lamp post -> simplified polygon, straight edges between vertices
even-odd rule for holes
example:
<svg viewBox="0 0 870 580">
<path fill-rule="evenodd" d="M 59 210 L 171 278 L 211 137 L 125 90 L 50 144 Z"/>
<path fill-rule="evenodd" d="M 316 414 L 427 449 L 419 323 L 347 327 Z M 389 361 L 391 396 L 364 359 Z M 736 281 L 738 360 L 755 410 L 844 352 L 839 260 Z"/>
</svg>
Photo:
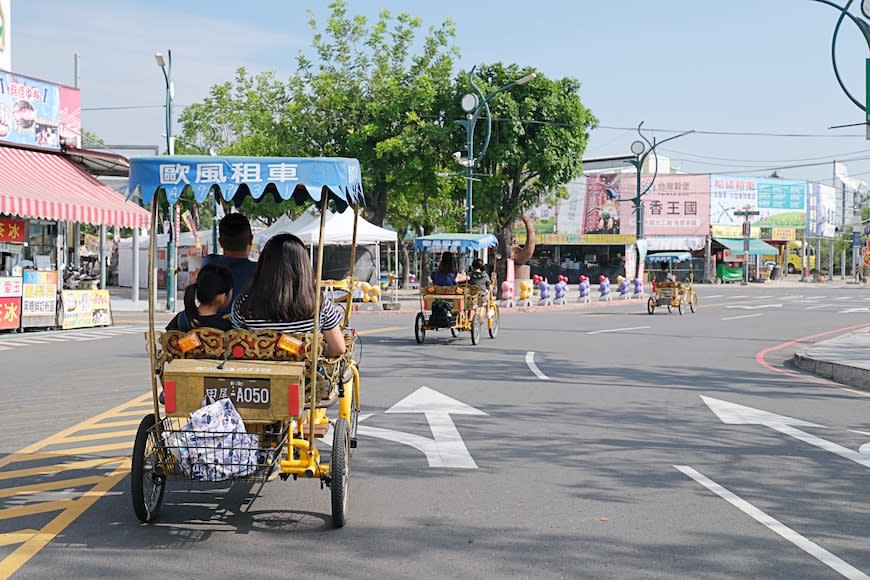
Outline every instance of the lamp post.
<svg viewBox="0 0 870 580">
<path fill-rule="evenodd" d="M 461 108 L 466 114 L 465 119 L 454 121 L 466 129 L 466 157 L 462 158 L 460 152 L 454 153 L 454 159 L 465 168 L 466 180 L 466 232 L 471 233 L 472 229 L 473 207 L 473 187 L 474 169 L 484 156 L 488 147 L 491 135 L 491 118 L 489 106 L 490 100 L 498 94 L 516 86 L 525 84 L 536 77 L 536 73 L 532 73 L 505 85 L 485 96 L 474 80 L 474 66 L 469 73 L 470 81 L 476 93 L 468 93 L 461 98 Z M 480 152 L 475 157 L 473 140 L 475 126 L 481 114 L 486 109 L 487 131 L 485 140 Z"/>
<path fill-rule="evenodd" d="M 173 204 L 169 204 L 169 210 L 168 215 L 170 223 L 169 234 L 167 246 L 166 271 L 166 279 L 167 297 L 166 310 L 174 313 L 176 305 L 176 240 L 175 236 L 176 228 L 176 210 Z M 174 155 L 174 139 L 172 135 L 172 108 L 174 96 L 174 85 L 172 79 L 172 67 L 171 50 L 168 50 L 166 60 L 161 53 L 155 53 L 155 61 L 162 71 L 165 81 L 165 127 L 167 155 Z"/>
<path fill-rule="evenodd" d="M 636 192 L 633 201 L 636 214 L 636 239 L 641 240 L 644 236 L 644 218 L 642 196 L 651 189 L 654 184 L 658 167 L 656 149 L 659 145 L 694 132 L 694 130 L 686 131 L 654 143 L 650 142 L 641 132 L 642 122 L 638 125 L 637 132 L 644 141 L 636 140 L 629 147 L 636 158 L 624 160 L 636 169 Z M 650 154 L 653 154 L 656 159 L 656 170 L 646 189 L 642 191 L 641 174 L 643 165 Z M 638 256 L 636 278 L 640 271 L 640 256 Z"/>
</svg>

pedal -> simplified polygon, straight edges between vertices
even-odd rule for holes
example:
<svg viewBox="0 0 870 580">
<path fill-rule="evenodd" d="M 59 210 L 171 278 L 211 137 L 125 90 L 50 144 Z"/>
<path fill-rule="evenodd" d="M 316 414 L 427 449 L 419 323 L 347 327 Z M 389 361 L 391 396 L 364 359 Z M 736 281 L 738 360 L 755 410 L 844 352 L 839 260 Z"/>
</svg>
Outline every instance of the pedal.
<svg viewBox="0 0 870 580">
<path fill-rule="evenodd" d="M 350 443 L 350 447 L 355 449 L 356 447 L 357 449 L 357 439 L 355 438 L 351 438 Z"/>
</svg>

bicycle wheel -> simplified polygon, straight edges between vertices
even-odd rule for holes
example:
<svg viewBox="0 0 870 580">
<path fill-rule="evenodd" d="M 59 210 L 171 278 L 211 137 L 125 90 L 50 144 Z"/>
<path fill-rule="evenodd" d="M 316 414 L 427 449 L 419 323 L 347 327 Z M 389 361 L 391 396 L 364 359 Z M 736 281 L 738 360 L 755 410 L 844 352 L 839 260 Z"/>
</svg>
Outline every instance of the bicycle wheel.
<svg viewBox="0 0 870 580">
<path fill-rule="evenodd" d="M 157 471 L 157 454 L 156 435 L 154 430 L 155 418 L 153 414 L 148 414 L 142 420 L 137 431 L 131 461 L 131 494 L 135 515 L 144 523 L 150 523 L 156 518 L 161 505 L 165 489 L 166 478 Z"/>
</svg>

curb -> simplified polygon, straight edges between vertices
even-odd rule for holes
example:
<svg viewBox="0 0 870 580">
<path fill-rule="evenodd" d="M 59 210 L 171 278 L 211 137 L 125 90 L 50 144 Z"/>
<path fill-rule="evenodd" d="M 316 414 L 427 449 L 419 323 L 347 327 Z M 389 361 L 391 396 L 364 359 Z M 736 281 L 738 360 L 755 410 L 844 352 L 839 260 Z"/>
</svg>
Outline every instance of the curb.
<svg viewBox="0 0 870 580">
<path fill-rule="evenodd" d="M 816 359 L 805 352 L 795 352 L 793 359 L 795 364 L 798 368 L 838 383 L 866 391 L 870 391 L 870 371 L 860 368 L 834 362 Z"/>
</svg>

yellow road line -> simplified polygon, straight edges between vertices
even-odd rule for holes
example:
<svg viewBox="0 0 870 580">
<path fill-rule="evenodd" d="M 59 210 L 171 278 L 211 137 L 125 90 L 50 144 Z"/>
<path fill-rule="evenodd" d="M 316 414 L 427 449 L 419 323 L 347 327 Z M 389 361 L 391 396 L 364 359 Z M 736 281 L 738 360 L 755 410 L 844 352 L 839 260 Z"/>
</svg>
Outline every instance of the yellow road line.
<svg viewBox="0 0 870 580">
<path fill-rule="evenodd" d="M 0 577 L 9 577 L 26 563 L 61 532 L 70 525 L 87 510 L 91 507 L 127 475 L 129 468 L 126 464 L 117 468 L 113 473 L 107 476 L 84 497 L 72 502 L 72 506 L 62 512 L 41 529 L 39 534 L 31 538 L 0 562 Z"/>
<path fill-rule="evenodd" d="M 24 529 L 17 532 L 0 533 L 0 546 L 20 544 L 26 541 L 39 532 L 34 529 Z"/>
<path fill-rule="evenodd" d="M 74 499 L 70 498 L 65 500 L 59 500 L 42 502 L 21 506 L 0 509 L 0 520 L 11 519 L 54 511 L 58 511 L 66 509 L 74 503 Z M 0 577 L 5 578 L 3 575 L 3 561 L 0 561 Z"/>
<path fill-rule="evenodd" d="M 130 427 L 128 426 L 138 427 L 141 421 L 141 418 L 137 419 L 118 421 L 108 421 L 99 423 L 93 426 L 93 429 L 97 429 L 121 427 Z M 143 415 L 153 411 L 153 406 L 147 410 L 143 410 Z"/>
<path fill-rule="evenodd" d="M 132 441 L 138 431 L 134 429 L 132 430 L 114 431 L 102 433 L 92 433 L 83 435 L 69 436 L 57 443 L 70 443 L 86 441 L 101 440 L 125 437 Z M 138 425 L 140 421 L 136 421 L 137 425 Z"/>
<path fill-rule="evenodd" d="M 100 453 L 110 451 L 125 451 L 132 452 L 133 441 L 128 441 L 126 442 L 96 446 L 92 446 L 58 449 L 57 452 L 60 455 L 84 455 Z"/>
<path fill-rule="evenodd" d="M 0 497 L 25 496 L 37 492 L 48 491 L 52 491 L 60 489 L 69 489 L 91 485 L 100 482 L 106 476 L 100 475 L 82 477 L 65 479 L 60 479 L 49 482 L 4 488 L 0 488 Z"/>
<path fill-rule="evenodd" d="M 403 330 L 407 328 L 404 326 L 391 326 L 389 327 L 384 327 L 372 329 L 357 331 L 357 335 L 363 336 L 387 332 L 394 330 Z"/>
<path fill-rule="evenodd" d="M 43 475 L 55 475 L 63 471 L 80 470 L 94 468 L 109 463 L 116 463 L 120 458 L 118 457 L 103 458 L 77 461 L 72 461 L 60 464 L 0 472 L 0 481 L 10 479 L 15 479 Z"/>
</svg>

